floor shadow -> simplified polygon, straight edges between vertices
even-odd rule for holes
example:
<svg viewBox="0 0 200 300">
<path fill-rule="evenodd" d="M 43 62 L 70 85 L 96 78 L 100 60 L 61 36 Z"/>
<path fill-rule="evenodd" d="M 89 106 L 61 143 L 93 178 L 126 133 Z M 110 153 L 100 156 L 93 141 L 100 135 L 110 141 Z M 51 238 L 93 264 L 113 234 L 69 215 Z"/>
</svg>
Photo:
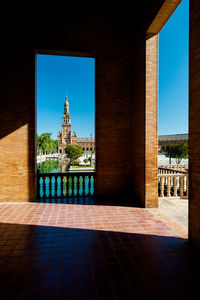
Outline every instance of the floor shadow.
<svg viewBox="0 0 200 300">
<path fill-rule="evenodd" d="M 199 256 L 186 240 L 181 238 L 151 235 L 125 233 L 109 231 L 90 230 L 49 226 L 24 225 L 0 223 L 0 265 L 1 299 L 124 299 L 169 299 L 198 299 L 200 288 L 199 284 L 200 266 Z"/>
<path fill-rule="evenodd" d="M 122 197 L 106 199 L 102 197 L 102 200 L 101 198 L 89 197 L 81 197 L 61 198 L 53 198 L 49 199 L 49 198 L 40 199 L 36 199 L 32 202 L 41 203 L 49 203 L 64 204 L 93 205 L 113 206 L 135 207 L 137 207 L 141 208 L 142 207 L 140 203 L 136 201 L 129 201 L 130 197 L 125 196 L 127 197 Z"/>
</svg>

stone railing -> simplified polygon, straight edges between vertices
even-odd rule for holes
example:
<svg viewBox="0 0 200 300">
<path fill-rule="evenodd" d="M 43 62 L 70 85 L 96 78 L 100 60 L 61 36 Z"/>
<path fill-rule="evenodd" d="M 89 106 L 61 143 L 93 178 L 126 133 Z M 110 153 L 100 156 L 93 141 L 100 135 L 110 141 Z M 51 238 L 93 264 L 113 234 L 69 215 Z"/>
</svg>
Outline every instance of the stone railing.
<svg viewBox="0 0 200 300">
<path fill-rule="evenodd" d="M 186 170 L 187 172 L 188 168 L 188 164 L 183 165 L 179 164 L 174 165 L 172 164 L 167 164 L 163 165 L 159 165 L 158 168 L 174 170 Z"/>
<path fill-rule="evenodd" d="M 96 182 L 95 177 L 95 172 L 71 172 L 67 173 L 38 173 L 37 178 L 37 198 L 57 198 L 80 197 L 89 197 L 95 195 L 95 184 Z M 173 197 L 188 198 L 188 175 L 186 170 L 173 170 L 159 167 L 158 182 L 158 193 L 159 197 Z"/>
<path fill-rule="evenodd" d="M 173 197 L 188 198 L 188 174 L 186 173 L 181 173 L 175 174 L 158 174 L 158 193 L 159 197 Z"/>
<path fill-rule="evenodd" d="M 52 158 L 63 159 L 67 159 L 67 155 L 66 154 L 52 153 L 53 154 L 49 154 L 37 155 L 37 162 L 42 162 L 46 160 L 47 159 Z"/>
<path fill-rule="evenodd" d="M 181 169 L 176 168 L 172 168 L 169 164 L 169 166 L 159 166 L 158 169 L 158 174 L 187 174 L 188 170 L 189 169 L 183 168 L 179 168 Z"/>
<path fill-rule="evenodd" d="M 79 197 L 83 197 L 88 196 L 86 197 L 94 196 L 95 192 L 95 172 L 76 172 L 70 173 L 38 173 L 37 178 L 37 198 L 58 198 Z"/>
</svg>

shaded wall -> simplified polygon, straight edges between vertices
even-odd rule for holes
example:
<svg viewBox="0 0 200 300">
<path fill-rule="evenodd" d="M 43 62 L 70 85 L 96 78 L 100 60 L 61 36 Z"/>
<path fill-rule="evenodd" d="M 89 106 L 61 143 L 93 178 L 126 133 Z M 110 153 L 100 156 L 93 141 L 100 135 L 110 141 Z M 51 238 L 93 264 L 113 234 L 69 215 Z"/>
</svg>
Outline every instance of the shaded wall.
<svg viewBox="0 0 200 300">
<path fill-rule="evenodd" d="M 35 68 L 35 53 L 53 54 L 95 57 L 96 81 L 96 149 L 97 196 L 102 197 L 122 197 L 129 195 L 133 202 L 139 200 L 144 206 L 145 188 L 145 54 L 146 31 L 162 2 L 163 1 L 155 1 L 155 7 L 148 5 L 146 17 L 144 10 L 136 9 L 138 15 L 134 18 L 128 8 L 115 7 L 115 9 L 105 11 L 104 7 L 96 11 L 91 12 L 87 10 L 69 14 L 67 18 L 57 17 L 52 18 L 43 16 L 40 18 L 37 14 L 37 22 L 27 18 L 25 22 L 19 18 L 8 22 L 8 32 L 4 34 L 5 40 L 3 44 L 4 52 L 3 68 L 4 80 L 2 84 L 3 90 L 1 95 L 2 103 L 1 113 L 3 122 L 1 127 L 3 139 L 0 151 L 1 170 L 1 178 L 4 183 L 1 187 L 1 201 L 31 201 L 35 195 L 35 92 L 34 88 Z M 21 128 L 19 132 L 15 130 Z"/>
<path fill-rule="evenodd" d="M 143 30 L 138 36 L 137 43 L 137 48 L 135 49 L 134 58 L 137 57 L 137 63 L 134 64 L 134 59 L 133 62 L 134 75 L 132 79 L 133 89 L 133 99 L 131 104 L 132 114 L 132 137 L 132 150 L 131 154 L 132 170 L 132 181 L 133 195 L 138 199 L 142 206 L 145 206 L 145 51 L 146 35 Z"/>
<path fill-rule="evenodd" d="M 35 55 L 33 50 L 24 48 L 19 50 L 10 48 L 3 51 L 1 51 L 1 69 L 0 114 L 0 180 L 1 184 L 0 189 L 0 201 L 25 201 L 35 199 L 35 111 L 34 86 L 35 62 Z"/>
<path fill-rule="evenodd" d="M 190 0 L 190 20 L 189 43 L 189 237 L 191 241 L 200 246 L 200 75 L 199 77 L 200 69 L 200 2 L 197 0 Z"/>
</svg>

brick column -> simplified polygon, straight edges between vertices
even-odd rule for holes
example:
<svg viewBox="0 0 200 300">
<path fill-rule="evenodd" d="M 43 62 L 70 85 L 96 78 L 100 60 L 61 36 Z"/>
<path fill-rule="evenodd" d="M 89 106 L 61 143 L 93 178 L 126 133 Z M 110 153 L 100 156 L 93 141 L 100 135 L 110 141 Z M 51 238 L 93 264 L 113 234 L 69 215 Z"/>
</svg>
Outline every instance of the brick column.
<svg viewBox="0 0 200 300">
<path fill-rule="evenodd" d="M 190 0 L 190 27 L 189 50 L 189 239 L 196 245 L 200 246 L 200 4 L 199 0 Z"/>
<path fill-rule="evenodd" d="M 158 166 L 158 111 L 158 35 L 154 35 L 154 36 L 146 40 L 146 92 L 145 115 L 145 207 L 158 207 L 158 184 L 157 180 Z"/>
</svg>

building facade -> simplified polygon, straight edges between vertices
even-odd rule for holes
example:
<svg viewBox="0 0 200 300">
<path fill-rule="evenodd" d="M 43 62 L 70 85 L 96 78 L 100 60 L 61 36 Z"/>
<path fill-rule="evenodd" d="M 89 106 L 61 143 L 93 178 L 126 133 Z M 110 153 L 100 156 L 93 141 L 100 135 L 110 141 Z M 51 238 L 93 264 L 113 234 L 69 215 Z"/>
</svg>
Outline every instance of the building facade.
<svg viewBox="0 0 200 300">
<path fill-rule="evenodd" d="M 95 150 L 95 139 L 91 137 L 82 138 L 78 138 L 75 131 L 74 130 L 72 135 L 71 126 L 71 120 L 69 110 L 69 106 L 68 97 L 66 97 L 65 100 L 64 108 L 64 112 L 62 120 L 62 131 L 59 131 L 58 136 L 58 153 L 65 154 L 65 149 L 67 145 L 77 145 L 81 146 L 84 155 L 92 154 Z"/>
<path fill-rule="evenodd" d="M 187 142 L 188 140 L 188 134 L 174 134 L 172 135 L 160 135 L 158 138 L 158 151 L 163 150 L 161 151 L 165 151 L 165 150 L 167 146 L 167 145 L 171 144 L 172 145 L 176 145 L 180 142 Z"/>
</svg>

